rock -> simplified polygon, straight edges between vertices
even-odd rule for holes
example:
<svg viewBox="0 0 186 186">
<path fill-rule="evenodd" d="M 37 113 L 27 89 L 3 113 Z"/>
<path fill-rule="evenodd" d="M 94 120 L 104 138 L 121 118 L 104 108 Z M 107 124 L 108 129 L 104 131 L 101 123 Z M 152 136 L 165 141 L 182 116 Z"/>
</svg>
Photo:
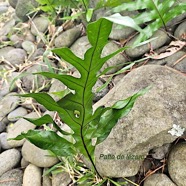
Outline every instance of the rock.
<svg viewBox="0 0 186 186">
<path fill-rule="evenodd" d="M 34 0 L 18 0 L 17 4 L 16 5 L 15 11 L 18 18 L 19 18 L 24 22 L 28 20 L 27 14 L 33 11 L 34 7 L 36 8 L 38 5 L 38 3 Z"/>
<path fill-rule="evenodd" d="M 27 110 L 26 109 L 22 107 L 18 107 L 18 108 L 9 113 L 7 117 L 9 121 L 16 121 L 27 114 Z"/>
<path fill-rule="evenodd" d="M 118 28 L 120 26 L 117 24 L 113 24 L 112 30 L 109 37 L 110 38 L 114 40 L 127 39 L 133 34 L 134 34 L 135 30 L 132 28 L 128 27 Z M 139 13 L 136 11 L 123 11 L 125 12 L 121 13 L 122 16 L 126 16 L 133 17 Z"/>
<path fill-rule="evenodd" d="M 117 71 L 122 68 L 125 62 L 127 62 L 127 59 L 119 53 L 119 54 L 116 55 L 110 59 L 105 63 L 101 69 L 101 71 L 102 71 L 109 67 L 115 67 L 113 68 L 106 73 L 107 74 L 111 74 Z M 116 52 L 119 48 L 115 43 L 111 42 L 109 42 L 104 48 L 102 52 L 102 56 L 100 57 L 104 57 L 114 52 L 115 50 Z"/>
<path fill-rule="evenodd" d="M 167 175 L 163 174 L 153 174 L 147 178 L 144 183 L 144 186 L 156 186 L 154 185 L 159 186 L 176 186 L 168 177 Z"/>
<path fill-rule="evenodd" d="M 101 91 L 97 92 L 97 89 L 101 87 L 101 85 L 102 87 L 104 83 L 99 79 L 98 80 L 94 86 L 92 90 L 94 94 L 94 96 L 93 101 L 96 102 L 106 95 L 109 91 L 108 86 L 107 86 L 103 89 Z"/>
<path fill-rule="evenodd" d="M 22 32 L 18 34 L 19 33 L 13 34 L 10 36 L 10 41 L 12 41 L 14 46 L 17 48 L 22 48 L 22 43 L 24 42 L 28 42 L 28 41 L 30 42 L 35 42 L 35 37 L 26 26 L 26 28 L 19 28 L 17 25 L 17 29 L 22 29 Z M 33 43 L 31 44 L 34 45 Z M 35 49 L 35 46 L 34 47 Z"/>
<path fill-rule="evenodd" d="M 15 83 L 14 82 L 11 86 L 12 81 L 18 76 L 21 74 L 18 72 L 13 72 L 6 76 L 6 79 L 3 80 L 2 83 L 1 89 L 0 92 L 0 97 L 2 97 L 13 91 L 16 91 L 17 89 L 17 84 Z"/>
<path fill-rule="evenodd" d="M 30 122 L 22 118 L 20 119 L 11 127 L 10 128 L 8 132 L 8 136 L 7 134 L 8 139 L 10 138 L 14 138 L 21 134 L 21 132 L 26 132 L 31 129 L 35 129 L 36 126 Z M 25 141 L 25 139 L 17 141 L 15 140 L 9 140 L 8 143 L 11 147 L 17 147 L 22 146 Z M 38 117 L 37 113 L 33 112 L 30 113 L 24 116 L 27 118 L 38 118 Z"/>
<path fill-rule="evenodd" d="M 3 186 L 20 186 L 22 185 L 23 177 L 23 171 L 19 169 L 13 169 L 3 174 L 0 178 L 0 185 Z"/>
<path fill-rule="evenodd" d="M 168 131 L 173 128 L 173 124 L 186 128 L 186 117 L 184 113 L 186 108 L 186 77 L 168 68 L 157 65 L 147 65 L 138 68 L 130 72 L 103 98 L 94 105 L 94 109 L 102 105 L 109 106 L 113 105 L 116 101 L 124 99 L 145 87 L 152 85 L 152 88 L 144 95 L 137 99 L 131 112 L 124 118 L 120 119 L 117 125 L 115 126 L 106 140 L 100 144 L 96 146 L 95 154 L 96 162 L 96 166 L 100 174 L 111 177 L 128 177 L 136 175 L 145 157 L 151 149 L 157 146 L 160 146 L 164 144 L 173 142 L 177 137 L 177 132 L 173 137 Z M 111 155 L 116 156 L 113 158 L 108 159 L 107 157 L 112 157 Z M 123 159 L 121 156 L 117 158 L 120 154 L 123 155 Z"/>
<path fill-rule="evenodd" d="M 179 51 L 174 54 L 163 59 L 157 60 L 153 60 L 149 61 L 149 64 L 151 64 L 166 65 L 172 68 L 176 68 L 175 69 L 180 71 L 184 73 L 186 73 L 186 58 L 183 58 L 183 57 L 185 54 L 185 52 L 183 51 Z M 181 59 L 182 58 L 182 60 L 177 63 L 176 62 Z"/>
<path fill-rule="evenodd" d="M 7 118 L 6 117 L 4 118 L 0 121 L 0 132 L 3 132 L 6 128 L 6 126 L 8 122 Z"/>
<path fill-rule="evenodd" d="M 43 33 L 48 29 L 49 21 L 47 17 L 41 16 L 43 17 L 37 17 L 33 19 L 33 23 L 31 25 L 31 33 L 36 36 L 39 34 L 37 33 L 41 33 L 39 32 Z"/>
<path fill-rule="evenodd" d="M 151 153 L 153 158 L 155 159 L 159 159 L 160 160 L 166 157 L 166 156 L 169 151 L 171 144 L 164 144 L 163 146 L 159 147 L 153 148 Z"/>
<path fill-rule="evenodd" d="M 42 186 L 52 186 L 52 181 L 50 177 L 50 174 L 48 175 L 43 176 L 43 177 L 42 182 Z M 44 168 L 43 173 L 43 175 L 44 175 L 47 170 L 48 172 L 48 168 Z"/>
<path fill-rule="evenodd" d="M 22 37 L 15 34 L 12 34 L 10 37 L 10 41 L 12 42 L 13 46 L 17 48 L 21 48 L 22 42 L 23 42 L 23 38 Z"/>
<path fill-rule="evenodd" d="M 57 92 L 58 92 L 62 91 L 66 89 L 66 87 L 63 83 L 56 79 L 53 79 L 51 85 L 50 90 L 49 88 L 49 93 L 52 98 L 56 101 L 57 101 L 61 98 L 60 97 L 52 93 Z"/>
<path fill-rule="evenodd" d="M 141 175 L 145 175 L 151 168 L 153 163 L 151 162 L 153 161 L 147 158 L 145 158 L 145 161 L 144 159 L 143 163 L 140 168 L 139 173 Z"/>
<path fill-rule="evenodd" d="M 0 57 L 1 61 L 2 59 L 7 57 L 8 52 L 12 50 L 13 48 L 14 50 L 14 47 L 6 46 L 8 47 L 1 48 L 0 51 Z"/>
<path fill-rule="evenodd" d="M 10 93 L 8 94 L 4 97 L 3 98 L 0 102 L 0 111 L 1 109 L 0 116 L 0 121 L 8 114 L 12 111 L 18 106 L 20 98 L 17 96 L 15 96 L 13 95 L 17 93 Z"/>
<path fill-rule="evenodd" d="M 37 62 L 39 63 L 35 64 L 32 66 L 25 72 L 29 75 L 27 75 L 21 78 L 22 80 L 22 86 L 28 91 L 32 89 L 32 90 L 36 90 L 42 87 L 42 86 L 50 81 L 50 79 L 48 79 L 40 75 L 35 75 L 32 73 L 41 72 L 45 72 L 49 71 L 49 67 L 43 62 Z M 54 67 L 55 67 L 55 64 L 50 63 L 51 66 Z"/>
<path fill-rule="evenodd" d="M 1 153 L 0 156 L 0 168 L 1 166 L 0 172 L 0 176 L 1 176 L 6 172 L 10 170 L 16 166 L 20 161 L 21 157 L 21 155 L 19 151 L 15 149 L 9 149 L 11 150 L 7 150 Z"/>
<path fill-rule="evenodd" d="M 22 48 L 29 54 L 34 52 L 36 48 L 36 47 L 33 42 L 29 41 L 27 41 L 27 40 L 22 43 Z"/>
<path fill-rule="evenodd" d="M 56 164 L 59 160 L 58 158 L 50 156 L 50 155 L 47 150 L 43 150 L 37 147 L 31 143 L 27 141 L 26 141 L 23 146 L 22 149 L 22 155 L 24 158 L 24 159 L 33 164 L 39 167 L 50 167 Z"/>
<path fill-rule="evenodd" d="M 45 51 L 43 48 L 40 48 L 36 49 L 36 51 L 30 56 L 29 60 L 31 61 L 35 61 L 38 57 L 43 56 L 43 55 Z"/>
<path fill-rule="evenodd" d="M 0 132 L 3 132 L 6 128 L 6 124 L 4 122 L 0 121 Z"/>
<path fill-rule="evenodd" d="M 41 179 L 42 175 L 41 175 L 42 173 L 41 168 L 38 167 L 34 165 L 30 164 L 26 167 L 26 168 L 24 172 L 23 179 L 23 186 L 41 186 Z"/>
<path fill-rule="evenodd" d="M 85 55 L 86 50 L 90 48 L 90 45 L 88 40 L 86 36 L 80 38 L 72 45 L 71 49 L 78 57 L 83 58 L 84 58 L 84 53 Z M 104 65 L 101 70 L 103 71 L 105 69 L 112 66 L 117 66 L 107 72 L 106 74 L 114 73 L 115 72 L 121 68 L 127 60 L 120 54 L 117 54 L 117 55 L 107 61 Z M 111 42 L 109 42 L 105 47 L 103 50 L 102 54 L 102 58 L 103 57 L 107 55 L 110 54 L 119 49 L 119 48 L 115 43 Z"/>
<path fill-rule="evenodd" d="M 15 10 L 18 0 L 8 0 L 9 3 Z"/>
<path fill-rule="evenodd" d="M 75 54 L 80 58 L 84 58 L 84 55 L 87 50 L 91 47 L 88 40 L 87 36 L 82 36 L 84 37 L 81 37 L 74 42 L 74 43 L 70 48 L 74 54 Z"/>
<path fill-rule="evenodd" d="M 72 28 L 63 32 L 57 37 L 56 36 L 55 43 L 55 47 L 59 48 L 62 47 L 70 47 L 80 35 L 81 33 L 81 28 L 79 27 L 76 27 Z"/>
<path fill-rule="evenodd" d="M 8 10 L 8 6 L 4 4 L 5 5 L 0 5 L 0 14 L 6 13 Z"/>
<path fill-rule="evenodd" d="M 157 37 L 158 38 L 150 42 L 151 44 L 152 49 L 154 50 L 158 48 L 159 48 L 165 44 L 169 41 L 169 38 L 165 31 L 159 30 L 155 32 L 151 38 L 153 38 Z M 149 51 L 150 51 L 150 47 L 148 42 L 147 44 L 134 48 L 130 48 L 126 50 L 126 54 L 131 57 L 134 58 L 135 58 L 139 57 L 143 55 Z M 132 46 L 138 36 L 138 35 L 136 36 L 127 43 L 127 46 Z"/>
<path fill-rule="evenodd" d="M 53 174 L 52 177 L 52 186 L 68 186 L 71 181 L 71 179 L 68 173 L 66 172 L 61 172 L 63 173 Z"/>
<path fill-rule="evenodd" d="M 7 134 L 8 133 L 4 132 L 0 134 L 0 142 L 2 149 L 6 150 L 11 148 L 11 147 L 8 143 L 7 138 Z"/>
<path fill-rule="evenodd" d="M 0 29 L 0 39 L 2 36 L 6 36 L 12 29 L 15 25 L 15 21 L 16 20 L 12 19 L 10 20 L 4 24 L 3 28 Z"/>
<path fill-rule="evenodd" d="M 33 35 L 29 29 L 26 29 L 23 34 L 24 41 L 25 40 L 30 41 L 34 43 L 36 39 L 34 35 Z"/>
<path fill-rule="evenodd" d="M 24 63 L 25 59 L 27 56 L 26 52 L 25 51 L 25 50 L 17 48 L 17 49 L 10 50 L 7 54 L 7 57 L 5 59 L 11 63 L 13 65 L 19 65 Z"/>
<path fill-rule="evenodd" d="M 23 158 L 21 160 L 21 166 L 22 168 L 26 168 L 30 163 L 26 160 Z"/>
<path fill-rule="evenodd" d="M 172 149 L 169 154 L 168 161 L 168 171 L 172 180 L 179 186 L 185 186 L 186 184 L 185 170 L 186 168 L 186 143 L 178 143 L 180 144 L 176 144 Z"/>
<path fill-rule="evenodd" d="M 174 18 L 167 23 L 166 24 L 167 27 L 173 27 L 179 23 L 186 17 L 186 13 L 184 13 Z M 181 2 L 186 3 L 184 1 L 186 0 L 181 0 L 178 2 L 183 3 Z"/>
<path fill-rule="evenodd" d="M 174 36 L 180 40 L 186 40 L 183 38 L 186 38 L 186 34 L 185 36 L 186 32 L 186 21 L 185 21 L 181 23 L 176 29 L 174 33 Z"/>
</svg>

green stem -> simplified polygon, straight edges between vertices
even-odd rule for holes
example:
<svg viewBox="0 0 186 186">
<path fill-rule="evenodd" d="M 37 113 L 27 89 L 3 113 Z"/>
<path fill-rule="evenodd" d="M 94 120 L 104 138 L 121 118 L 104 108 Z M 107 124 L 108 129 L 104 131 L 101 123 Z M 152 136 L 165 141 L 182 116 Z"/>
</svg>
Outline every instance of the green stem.
<svg viewBox="0 0 186 186">
<path fill-rule="evenodd" d="M 92 165 L 98 176 L 102 179 L 103 179 L 101 175 L 99 173 L 97 169 L 91 156 L 86 146 L 83 135 L 83 127 L 81 127 L 81 136 L 83 144 L 84 147 L 89 159 L 90 160 Z"/>
<path fill-rule="evenodd" d="M 84 0 L 82 0 L 82 2 L 86 12 L 87 12 L 87 8 L 86 4 Z"/>
<path fill-rule="evenodd" d="M 155 9 L 159 16 L 161 20 L 166 31 L 167 33 L 168 31 L 168 30 L 162 16 L 159 11 L 153 0 L 151 0 L 155 8 Z"/>
</svg>

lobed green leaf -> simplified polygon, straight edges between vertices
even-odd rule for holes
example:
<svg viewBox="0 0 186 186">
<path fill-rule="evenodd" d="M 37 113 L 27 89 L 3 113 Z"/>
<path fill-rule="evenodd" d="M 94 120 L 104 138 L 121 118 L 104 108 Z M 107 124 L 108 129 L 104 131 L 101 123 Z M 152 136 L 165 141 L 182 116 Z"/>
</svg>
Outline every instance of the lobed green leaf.
<svg viewBox="0 0 186 186">
<path fill-rule="evenodd" d="M 44 131 L 34 130 L 30 130 L 26 133 L 22 133 L 15 138 L 8 139 L 11 140 L 21 140 L 25 138 L 32 143 L 38 147 L 44 150 L 49 150 L 58 156 L 70 156 L 75 154 L 76 152 L 74 149 L 74 148 L 73 144 L 57 135 L 55 132 L 51 131 Z"/>
</svg>

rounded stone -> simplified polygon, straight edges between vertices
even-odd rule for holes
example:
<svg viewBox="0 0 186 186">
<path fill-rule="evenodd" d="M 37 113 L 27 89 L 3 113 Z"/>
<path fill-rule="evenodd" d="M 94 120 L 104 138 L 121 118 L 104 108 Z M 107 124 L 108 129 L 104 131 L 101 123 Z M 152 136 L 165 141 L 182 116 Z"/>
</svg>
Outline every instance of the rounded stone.
<svg viewBox="0 0 186 186">
<path fill-rule="evenodd" d="M 11 150 L 7 150 L 1 153 L 0 156 L 0 176 L 4 174 L 6 172 L 12 169 L 13 168 L 20 162 L 21 156 L 20 152 L 16 149 L 9 149 Z"/>
<path fill-rule="evenodd" d="M 29 162 L 23 158 L 21 160 L 21 166 L 22 168 L 26 168 L 29 164 Z"/>
<path fill-rule="evenodd" d="M 23 171 L 19 169 L 13 169 L 9 171 L 8 171 L 1 176 L 0 179 L 0 185 L 3 186 L 21 186 L 23 181 Z"/>
<path fill-rule="evenodd" d="M 9 3 L 15 10 L 18 0 L 8 0 Z"/>
<path fill-rule="evenodd" d="M 161 146 L 164 144 L 171 143 L 176 139 L 177 139 L 178 133 L 170 134 L 169 131 L 173 129 L 176 124 L 182 128 L 186 128 L 186 117 L 185 113 L 186 107 L 185 101 L 186 89 L 186 77 L 173 69 L 156 65 L 145 65 L 133 70 L 122 78 L 119 83 L 106 94 L 103 98 L 93 105 L 94 110 L 99 107 L 102 106 L 110 107 L 119 100 L 123 100 L 141 90 L 145 87 L 151 86 L 152 88 L 142 96 L 137 99 L 132 109 L 128 115 L 118 121 L 107 138 L 101 143 L 96 146 L 95 151 L 96 167 L 101 175 L 112 177 L 130 177 L 137 174 L 144 159 L 154 147 Z M 99 155 L 104 155 L 108 157 L 109 154 L 117 155 L 121 154 L 126 155 L 138 155 L 138 160 L 123 159 L 121 162 L 116 159 L 101 159 Z M 181 135 L 180 131 L 179 135 Z"/>
<path fill-rule="evenodd" d="M 5 118 L 4 119 L 0 121 L 0 132 L 3 132 L 6 128 L 6 122 L 4 122 L 8 119 Z"/>
<path fill-rule="evenodd" d="M 168 179 L 168 176 L 164 174 L 154 174 L 150 176 L 145 180 L 144 185 L 145 186 L 176 186 L 170 179 L 169 177 Z"/>
<path fill-rule="evenodd" d="M 27 14 L 33 11 L 35 9 L 33 8 L 38 6 L 38 2 L 35 0 L 18 0 L 17 4 L 16 5 L 15 10 L 17 17 L 21 19 L 23 21 L 27 21 L 28 19 L 28 18 Z"/>
<path fill-rule="evenodd" d="M 186 21 L 185 21 L 181 23 L 176 29 L 174 33 L 174 36 L 178 38 L 180 40 L 186 40 Z"/>
<path fill-rule="evenodd" d="M 26 168 L 24 172 L 23 179 L 23 185 L 21 186 L 41 186 L 41 182 L 42 174 L 41 168 L 38 167 L 34 165 L 30 164 L 26 167 Z"/>
<path fill-rule="evenodd" d="M 23 146 L 22 149 L 22 154 L 24 159 L 33 164 L 39 167 L 50 167 L 54 165 L 59 161 L 58 158 L 50 156 L 48 155 L 50 155 L 47 150 L 43 150 L 39 148 L 27 141 L 26 141 Z"/>
<path fill-rule="evenodd" d="M 51 176 L 52 175 L 48 174 L 44 176 L 43 177 L 42 180 L 43 186 L 52 186 L 52 181 Z M 50 170 L 48 169 L 50 168 L 44 168 L 43 171 L 43 175 L 47 172 L 46 171 Z"/>
<path fill-rule="evenodd" d="M 153 49 L 154 50 L 158 48 L 159 48 L 165 44 L 169 41 L 169 38 L 165 31 L 159 30 L 157 30 L 153 35 L 151 38 L 156 38 L 156 39 L 150 42 Z M 133 48 L 130 48 L 126 50 L 126 54 L 130 57 L 135 58 L 139 57 L 143 55 L 149 51 L 150 51 L 149 43 L 145 44 L 141 46 Z M 139 35 L 136 36 L 127 43 L 127 46 L 132 46 Z"/>
<path fill-rule="evenodd" d="M 186 143 L 184 142 L 185 143 L 180 143 L 174 146 L 170 152 L 169 154 L 168 161 L 168 171 L 170 175 L 170 176 L 175 183 L 179 186 L 185 186 L 186 184 L 185 169 L 186 171 Z"/>
<path fill-rule="evenodd" d="M 10 121 L 16 121 L 27 114 L 27 110 L 26 109 L 22 107 L 19 107 L 17 108 L 8 114 L 7 119 Z"/>
<path fill-rule="evenodd" d="M 10 53 L 8 52 L 16 48 L 9 46 L 6 47 L 0 49 L 0 59 L 7 58 L 7 54 Z"/>
<path fill-rule="evenodd" d="M 33 23 L 31 25 L 31 33 L 36 36 L 39 34 L 37 33 L 41 33 L 39 32 L 43 33 L 48 29 L 49 21 L 47 17 L 37 17 L 33 19 Z"/>
<path fill-rule="evenodd" d="M 6 13 L 8 10 L 8 6 L 4 5 L 0 5 L 0 14 Z"/>
<path fill-rule="evenodd" d="M 14 138 L 21 134 L 22 132 L 26 132 L 31 129 L 35 129 L 36 126 L 32 123 L 22 118 L 20 119 L 13 124 L 14 125 L 9 127 L 11 128 L 9 128 L 7 137 L 8 139 L 10 138 Z M 17 147 L 22 146 L 25 141 L 25 139 L 21 139 L 23 140 L 9 140 L 8 143 L 11 147 Z M 26 115 L 25 116 L 25 117 L 35 119 L 33 118 L 38 118 L 38 116 L 36 112 L 32 112 Z"/>
<path fill-rule="evenodd" d="M 25 50 L 17 48 L 15 49 L 14 49 L 8 52 L 6 59 L 8 61 L 13 65 L 19 65 L 24 63 L 25 59 L 27 56 L 26 52 L 25 51 Z"/>
<path fill-rule="evenodd" d="M 15 25 L 15 19 L 10 19 L 12 20 L 7 21 L 4 25 L 0 30 L 0 37 L 5 36 L 7 36 L 13 28 Z"/>
<path fill-rule="evenodd" d="M 39 63 L 39 60 L 37 64 L 35 64 L 28 69 L 27 68 L 26 73 L 29 74 L 21 78 L 22 82 L 22 87 L 23 87 L 28 91 L 33 90 L 37 90 L 43 86 L 45 84 L 46 84 L 52 80 L 47 78 L 46 78 L 40 75 L 33 75 L 33 73 L 40 72 L 46 72 L 50 71 L 49 68 L 50 67 L 43 62 L 41 60 Z M 55 64 L 51 62 L 50 65 L 53 67 L 55 67 Z"/>
<path fill-rule="evenodd" d="M 56 37 L 55 41 L 55 45 L 57 48 L 64 47 L 70 47 L 76 39 L 80 36 L 81 32 L 81 31 L 80 27 L 74 27 L 74 28 L 67 30 L 62 33 L 57 37 Z"/>
<path fill-rule="evenodd" d="M 18 72 L 13 72 L 11 73 L 10 74 L 6 76 L 6 80 L 4 80 L 3 79 L 1 88 L 0 93 L 0 97 L 2 97 L 6 95 L 11 92 L 16 91 L 17 91 L 17 83 L 12 83 L 13 80 L 21 74 Z"/>
<path fill-rule="evenodd" d="M 0 102 L 0 111 L 1 109 L 0 116 L 0 121 L 8 114 L 12 111 L 18 106 L 20 98 L 18 96 L 14 96 L 15 93 L 10 93 L 8 94 L 4 97 L 3 98 Z"/>
<path fill-rule="evenodd" d="M 71 179 L 69 173 L 65 172 L 61 172 L 63 173 L 53 174 L 52 179 L 52 186 L 68 186 L 71 181 Z"/>
<path fill-rule="evenodd" d="M 152 150 L 152 157 L 155 159 L 159 159 L 160 160 L 164 158 L 165 158 L 166 155 L 169 151 L 171 145 L 169 144 L 164 144 L 163 146 L 154 148 Z"/>
<path fill-rule="evenodd" d="M 7 138 L 7 134 L 8 133 L 4 132 L 0 134 L 0 142 L 2 149 L 6 150 L 11 148 L 11 147 L 8 143 Z"/>
<path fill-rule="evenodd" d="M 35 51 L 36 47 L 33 42 L 29 41 L 27 41 L 27 40 L 22 43 L 22 48 L 26 51 L 27 51 L 28 54 L 33 53 Z"/>
<path fill-rule="evenodd" d="M 13 44 L 13 46 L 17 48 L 21 48 L 21 45 L 23 41 L 23 40 L 24 39 L 19 36 L 15 34 L 14 34 L 10 36 L 10 40 Z"/>
</svg>

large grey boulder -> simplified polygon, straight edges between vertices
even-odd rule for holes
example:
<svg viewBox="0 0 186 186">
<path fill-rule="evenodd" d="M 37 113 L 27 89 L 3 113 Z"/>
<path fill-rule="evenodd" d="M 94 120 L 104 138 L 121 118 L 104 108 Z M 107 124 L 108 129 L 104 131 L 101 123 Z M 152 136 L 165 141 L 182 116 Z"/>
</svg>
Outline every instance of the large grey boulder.
<svg viewBox="0 0 186 186">
<path fill-rule="evenodd" d="M 186 107 L 186 77 L 175 71 L 168 68 L 157 65 L 145 65 L 134 70 L 124 77 L 107 95 L 94 105 L 94 109 L 101 105 L 110 106 L 117 101 L 128 97 L 145 87 L 152 85 L 152 87 L 149 92 L 137 99 L 131 112 L 125 118 L 121 119 L 111 132 L 107 139 L 96 147 L 95 153 L 96 161 L 96 166 L 101 175 L 113 177 L 129 177 L 135 175 L 138 171 L 142 162 L 149 151 L 155 147 L 161 146 L 164 144 L 169 143 L 176 139 L 178 135 L 182 134 L 182 129 L 180 134 L 175 130 L 172 134 L 167 132 L 176 127 L 174 126 L 186 127 L 186 117 L 185 113 Z"/>
</svg>

